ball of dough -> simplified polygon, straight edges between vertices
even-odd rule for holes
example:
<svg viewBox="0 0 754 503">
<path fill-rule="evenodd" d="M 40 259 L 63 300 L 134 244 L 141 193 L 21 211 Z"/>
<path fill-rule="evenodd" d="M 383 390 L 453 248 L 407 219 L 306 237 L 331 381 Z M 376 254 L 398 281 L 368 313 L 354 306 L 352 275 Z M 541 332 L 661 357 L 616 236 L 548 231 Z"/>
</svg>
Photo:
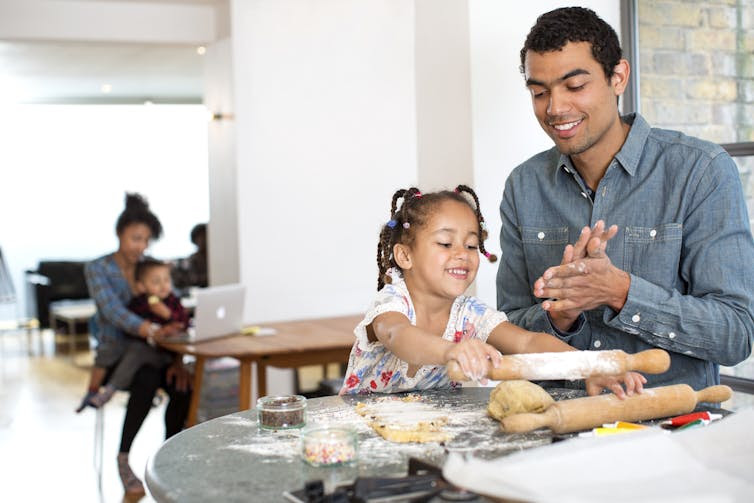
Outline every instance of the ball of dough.
<svg viewBox="0 0 754 503">
<path fill-rule="evenodd" d="M 525 380 L 512 380 L 499 383 L 493 390 L 490 395 L 490 399 L 487 410 L 490 416 L 500 421 L 507 416 L 522 413 L 533 412 L 537 413 L 544 412 L 548 407 L 554 403 L 553 398 L 541 387 L 535 384 Z"/>
</svg>

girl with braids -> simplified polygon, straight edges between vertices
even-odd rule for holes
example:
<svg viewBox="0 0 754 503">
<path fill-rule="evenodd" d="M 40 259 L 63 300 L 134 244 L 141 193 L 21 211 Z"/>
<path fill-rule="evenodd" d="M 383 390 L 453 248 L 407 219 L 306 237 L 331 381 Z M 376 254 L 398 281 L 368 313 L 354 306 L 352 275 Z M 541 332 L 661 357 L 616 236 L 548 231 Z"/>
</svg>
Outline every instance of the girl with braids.
<svg viewBox="0 0 754 503">
<path fill-rule="evenodd" d="M 497 368 L 501 354 L 568 351 L 574 349 L 550 334 L 529 332 L 508 322 L 505 314 L 487 306 L 478 299 L 463 294 L 475 279 L 481 252 L 491 263 L 497 259 L 485 250 L 486 229 L 475 192 L 463 184 L 454 190 L 423 194 L 416 188 L 402 189 L 393 194 L 390 220 L 383 226 L 377 250 L 378 276 L 378 295 L 362 321 L 355 329 L 356 341 L 351 351 L 345 382 L 339 394 L 378 392 L 398 392 L 411 390 L 454 387 L 459 384 L 450 381 L 444 365 L 455 359 L 469 378 L 482 381 L 489 361 Z M 607 387 L 620 397 L 641 391 L 646 378 L 630 371 L 620 378 L 606 377 L 587 379 L 588 394 L 597 394 Z"/>
</svg>

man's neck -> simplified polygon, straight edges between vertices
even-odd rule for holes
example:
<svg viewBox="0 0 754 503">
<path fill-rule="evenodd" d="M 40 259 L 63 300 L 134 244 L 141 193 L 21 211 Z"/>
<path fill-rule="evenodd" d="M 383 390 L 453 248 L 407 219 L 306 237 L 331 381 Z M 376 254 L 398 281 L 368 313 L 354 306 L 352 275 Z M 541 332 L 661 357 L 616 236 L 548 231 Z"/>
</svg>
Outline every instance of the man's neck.
<svg viewBox="0 0 754 503">
<path fill-rule="evenodd" d="M 627 137 L 630 130 L 630 125 L 624 122 L 618 116 L 618 124 L 608 130 L 602 138 L 590 148 L 586 151 L 580 154 L 570 156 L 571 161 L 588 187 L 592 190 L 596 190 L 607 169 L 615 156 L 621 149 Z"/>
</svg>

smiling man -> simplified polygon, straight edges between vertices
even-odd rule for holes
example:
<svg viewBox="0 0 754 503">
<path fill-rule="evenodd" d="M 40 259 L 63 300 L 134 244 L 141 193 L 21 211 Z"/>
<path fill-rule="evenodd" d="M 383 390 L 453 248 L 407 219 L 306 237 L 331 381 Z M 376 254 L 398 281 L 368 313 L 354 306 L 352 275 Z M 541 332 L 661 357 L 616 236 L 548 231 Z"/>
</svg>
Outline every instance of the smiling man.
<svg viewBox="0 0 754 503">
<path fill-rule="evenodd" d="M 501 207 L 501 259 L 497 281 L 498 306 L 513 322 L 529 330 L 550 332 L 578 349 L 621 349 L 632 353 L 658 346 L 671 353 L 671 368 L 667 373 L 647 377 L 649 386 L 686 383 L 697 389 L 719 383 L 719 365 L 733 365 L 749 357 L 754 339 L 754 249 L 741 184 L 735 163 L 720 146 L 673 131 L 651 128 L 639 113 L 620 117 L 617 101 L 627 86 L 630 70 L 613 29 L 589 9 L 573 7 L 554 10 L 539 17 L 521 51 L 521 70 L 531 97 L 535 117 L 556 146 L 520 164 L 507 179 Z"/>
</svg>

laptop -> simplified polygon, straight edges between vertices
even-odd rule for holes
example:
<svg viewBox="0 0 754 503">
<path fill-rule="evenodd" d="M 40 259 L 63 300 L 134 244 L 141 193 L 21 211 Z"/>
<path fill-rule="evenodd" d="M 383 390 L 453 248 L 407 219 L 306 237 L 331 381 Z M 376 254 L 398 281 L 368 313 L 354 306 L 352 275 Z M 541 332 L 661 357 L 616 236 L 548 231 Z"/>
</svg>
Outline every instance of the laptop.
<svg viewBox="0 0 754 503">
<path fill-rule="evenodd" d="M 196 290 L 196 303 L 193 324 L 187 331 L 165 339 L 166 342 L 176 342 L 195 343 L 225 336 L 238 334 L 242 331 L 245 294 L 245 286 L 240 284 L 232 284 L 210 287 Z"/>
</svg>

